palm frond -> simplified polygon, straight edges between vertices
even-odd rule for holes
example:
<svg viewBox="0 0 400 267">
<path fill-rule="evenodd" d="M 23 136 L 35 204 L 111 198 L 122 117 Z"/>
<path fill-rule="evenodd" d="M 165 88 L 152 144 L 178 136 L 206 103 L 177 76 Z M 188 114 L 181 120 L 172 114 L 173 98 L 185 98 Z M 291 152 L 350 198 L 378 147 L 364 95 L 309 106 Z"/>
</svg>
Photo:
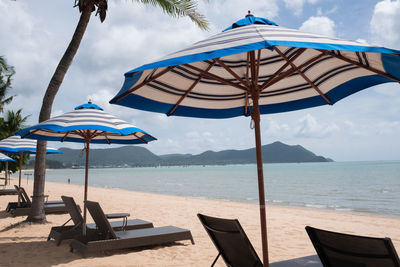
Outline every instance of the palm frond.
<svg viewBox="0 0 400 267">
<path fill-rule="evenodd" d="M 186 16 L 190 18 L 197 26 L 203 30 L 208 30 L 209 28 L 208 26 L 209 24 L 204 15 L 201 14 L 196 11 L 197 6 L 195 1 L 187 0 L 134 0 L 144 4 L 148 4 L 159 7 L 167 14 L 173 17 L 182 17 Z"/>
</svg>

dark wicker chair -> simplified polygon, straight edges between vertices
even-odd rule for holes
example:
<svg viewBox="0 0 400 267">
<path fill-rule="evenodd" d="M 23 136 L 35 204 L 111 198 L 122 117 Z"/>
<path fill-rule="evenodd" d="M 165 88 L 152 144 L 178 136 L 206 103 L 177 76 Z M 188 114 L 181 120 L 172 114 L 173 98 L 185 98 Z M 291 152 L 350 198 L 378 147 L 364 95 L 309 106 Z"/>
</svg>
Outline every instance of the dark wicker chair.
<svg viewBox="0 0 400 267">
<path fill-rule="evenodd" d="M 199 214 L 197 215 L 214 244 L 219 252 L 211 266 L 214 266 L 220 255 L 228 266 L 233 267 L 259 267 L 263 265 L 251 243 L 237 219 L 229 219 L 217 218 Z"/>
<path fill-rule="evenodd" d="M 89 201 L 85 201 L 86 206 L 93 219 L 96 224 L 98 232 L 96 236 L 90 235 L 85 238 L 77 239 L 73 239 L 70 244 L 70 252 L 77 251 L 83 254 L 88 252 L 101 251 L 116 249 L 134 248 L 146 246 L 152 246 L 176 242 L 176 241 L 189 240 L 194 244 L 193 238 L 189 230 L 171 226 L 148 228 L 132 230 L 115 231 L 111 226 L 98 202 Z"/>
<path fill-rule="evenodd" d="M 16 202 L 9 202 L 7 206 L 6 211 L 10 213 L 11 216 L 25 216 L 29 215 L 31 207 L 32 204 L 30 199 L 23 187 L 19 187 L 15 185 L 16 190 L 18 193 L 20 197 L 20 203 Z M 44 206 L 45 215 L 46 214 L 63 214 L 67 213 L 66 207 L 65 206 L 62 200 L 58 201 L 45 201 Z"/>
<path fill-rule="evenodd" d="M 83 218 L 81 214 L 81 210 L 72 197 L 65 196 L 61 196 L 62 199 L 71 217 L 67 222 L 60 226 L 52 227 L 47 240 L 48 241 L 53 238 L 56 242 L 57 247 L 63 240 L 77 238 L 82 235 L 82 230 Z M 127 220 L 124 230 L 140 229 L 143 228 L 149 228 L 154 227 L 152 223 L 144 220 L 136 219 Z M 122 230 L 123 225 L 123 221 L 114 221 L 109 223 L 114 230 Z M 90 224 L 86 224 L 87 229 L 87 233 L 96 231 L 96 224 L 92 223 Z M 72 225 L 66 225 L 71 219 L 74 224 Z"/>
<path fill-rule="evenodd" d="M 400 267 L 400 260 L 392 243 L 390 238 L 379 238 L 359 236 L 334 232 L 318 229 L 306 225 L 306 230 L 324 267 Z"/>
</svg>

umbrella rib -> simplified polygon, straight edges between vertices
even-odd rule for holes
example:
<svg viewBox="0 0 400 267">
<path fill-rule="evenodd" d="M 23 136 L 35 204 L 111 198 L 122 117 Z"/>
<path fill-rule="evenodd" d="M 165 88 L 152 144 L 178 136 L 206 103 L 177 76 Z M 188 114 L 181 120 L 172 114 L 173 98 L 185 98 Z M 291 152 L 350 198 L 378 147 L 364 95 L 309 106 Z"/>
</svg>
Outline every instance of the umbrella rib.
<svg viewBox="0 0 400 267">
<path fill-rule="evenodd" d="M 28 137 L 32 135 L 41 129 L 37 129 L 33 130 L 32 132 L 30 132 L 24 136 L 22 137 L 24 138 Z"/>
<path fill-rule="evenodd" d="M 134 136 L 144 143 L 148 143 L 140 137 L 135 133 L 133 133 Z"/>
<path fill-rule="evenodd" d="M 144 81 L 138 85 L 130 89 L 124 93 L 117 97 L 116 101 L 120 101 L 121 99 L 125 97 L 131 93 L 144 86 L 158 78 L 176 67 L 178 66 L 171 66 L 169 67 L 168 67 L 162 71 L 155 75 L 149 79 Z"/>
<path fill-rule="evenodd" d="M 261 49 L 258 50 L 257 58 L 256 73 L 256 83 L 258 86 L 259 73 L 260 65 Z"/>
<path fill-rule="evenodd" d="M 212 79 L 219 81 L 223 83 L 242 90 L 245 91 L 247 91 L 247 88 L 243 87 L 238 84 L 231 82 L 223 78 L 211 73 L 207 72 L 196 67 L 188 64 L 185 64 L 183 65 L 194 70 Z"/>
<path fill-rule="evenodd" d="M 67 137 L 70 132 L 68 132 L 70 131 L 66 132 L 64 136 L 62 137 L 61 142 L 65 142 L 64 141 Z"/>
<path fill-rule="evenodd" d="M 331 104 L 331 102 L 329 98 L 312 82 L 301 70 L 301 69 L 296 66 L 293 62 L 289 61 L 289 60 L 276 46 L 275 49 L 280 56 L 284 59 L 289 62 L 293 69 L 295 69 L 310 86 L 312 86 L 328 104 Z"/>
<path fill-rule="evenodd" d="M 318 50 L 321 52 L 327 55 L 340 59 L 344 61 L 360 67 L 375 73 L 385 77 L 393 80 L 397 82 L 400 82 L 400 79 L 397 78 L 389 74 L 374 68 L 369 66 L 367 66 L 359 62 L 352 60 L 341 55 L 336 54 L 330 51 L 322 50 Z"/>
<path fill-rule="evenodd" d="M 203 75 L 201 72 L 199 76 L 196 80 L 186 91 L 180 98 L 167 114 L 168 116 L 172 115 L 175 111 L 176 109 L 180 104 L 194 88 L 200 81 L 203 77 Z M 207 72 L 215 65 L 216 61 L 213 61 L 207 68 L 205 71 Z"/>
<path fill-rule="evenodd" d="M 306 49 L 302 48 L 297 52 L 295 56 L 294 56 L 288 61 L 271 76 L 265 83 L 261 85 L 261 91 L 268 87 L 270 85 L 271 85 L 275 78 L 277 78 L 281 73 L 288 65 L 299 57 Z M 292 68 L 291 70 L 295 71 L 296 70 Z M 281 78 L 283 78 L 287 76 L 287 75 L 283 77 Z M 278 82 L 280 80 L 279 78 Z"/>
<path fill-rule="evenodd" d="M 219 64 L 228 72 L 242 84 L 247 88 L 249 89 L 249 85 L 240 77 L 230 68 L 218 58 L 215 58 L 217 59 L 213 59 Z"/>
</svg>

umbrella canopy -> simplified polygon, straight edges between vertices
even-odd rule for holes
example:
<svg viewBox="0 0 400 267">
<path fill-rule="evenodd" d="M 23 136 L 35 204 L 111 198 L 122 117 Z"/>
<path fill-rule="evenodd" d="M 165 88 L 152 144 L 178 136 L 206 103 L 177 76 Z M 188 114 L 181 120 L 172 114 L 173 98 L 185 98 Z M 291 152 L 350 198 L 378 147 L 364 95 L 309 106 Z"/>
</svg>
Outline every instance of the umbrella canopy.
<svg viewBox="0 0 400 267">
<path fill-rule="evenodd" d="M 89 147 L 90 143 L 117 144 L 144 144 L 157 139 L 144 131 L 131 124 L 105 112 L 99 106 L 94 104 L 89 101 L 89 103 L 77 106 L 74 111 L 60 115 L 28 128 L 22 130 L 16 133 L 24 138 L 36 139 L 54 141 L 80 142 L 85 144 L 86 157 L 85 180 L 85 187 L 84 200 L 87 200 L 88 177 Z M 84 206 L 84 222 L 86 222 L 86 203 Z"/>
<path fill-rule="evenodd" d="M 2 151 L 9 154 L 14 154 L 19 155 L 19 181 L 18 185 L 21 186 L 21 177 L 22 163 L 22 159 L 24 154 L 36 154 L 36 143 L 38 143 L 34 140 L 29 140 L 21 139 L 21 137 L 16 135 L 8 137 L 2 140 L 0 140 L 0 151 Z M 49 154 L 55 154 L 62 153 L 62 152 L 54 148 L 48 147 L 46 149 L 46 153 Z M 19 203 L 19 199 L 18 197 L 18 201 Z"/>
<path fill-rule="evenodd" d="M 269 266 L 266 226 L 265 203 L 260 128 L 260 114 L 277 113 L 313 107 L 327 104 L 331 105 L 343 98 L 371 86 L 392 81 L 400 82 L 400 51 L 352 41 L 343 40 L 281 27 L 266 19 L 258 18 L 250 14 L 222 32 L 154 62 L 137 68 L 125 73 L 125 80 L 122 89 L 109 103 L 145 110 L 159 112 L 169 115 L 206 118 L 226 118 L 251 115 L 254 121 L 257 157 L 260 215 L 264 266 Z"/>
<path fill-rule="evenodd" d="M 15 161 L 15 160 L 7 156 L 2 153 L 0 153 L 0 161 L 5 162 L 11 161 Z"/>
<path fill-rule="evenodd" d="M 5 162 L 5 181 L 4 185 L 7 185 L 8 173 L 8 162 L 11 161 L 15 161 L 15 160 L 1 153 L 0 154 L 0 160 L 1 162 Z"/>
</svg>

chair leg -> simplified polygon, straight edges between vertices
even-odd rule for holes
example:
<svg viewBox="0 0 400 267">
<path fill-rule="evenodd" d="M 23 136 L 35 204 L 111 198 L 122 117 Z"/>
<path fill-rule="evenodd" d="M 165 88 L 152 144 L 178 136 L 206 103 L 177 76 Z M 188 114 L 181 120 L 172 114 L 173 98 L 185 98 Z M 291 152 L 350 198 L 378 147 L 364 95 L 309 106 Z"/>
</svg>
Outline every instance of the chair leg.
<svg viewBox="0 0 400 267">
<path fill-rule="evenodd" d="M 220 251 L 219 253 L 213 262 L 211 266 L 212 267 L 214 266 L 221 254 Z"/>
</svg>

